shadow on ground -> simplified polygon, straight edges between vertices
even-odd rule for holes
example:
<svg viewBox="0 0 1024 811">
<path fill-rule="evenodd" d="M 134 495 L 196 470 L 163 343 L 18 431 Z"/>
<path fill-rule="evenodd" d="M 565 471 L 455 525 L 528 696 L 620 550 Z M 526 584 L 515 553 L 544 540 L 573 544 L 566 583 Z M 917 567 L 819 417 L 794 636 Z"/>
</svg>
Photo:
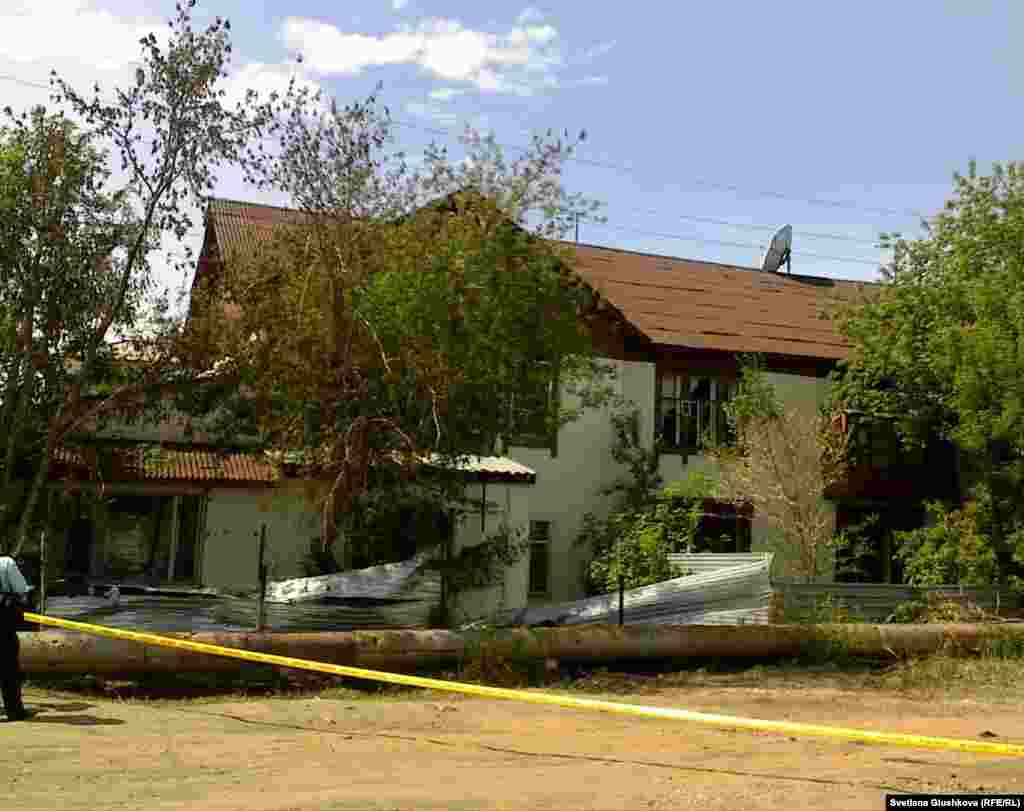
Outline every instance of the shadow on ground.
<svg viewBox="0 0 1024 811">
<path fill-rule="evenodd" d="M 91 709 L 96 705 L 82 702 L 39 702 L 28 700 L 25 707 L 35 714 L 24 721 L 28 723 L 61 724 L 84 726 L 120 725 L 125 723 L 122 719 L 104 718 L 92 715 L 76 714 Z"/>
</svg>

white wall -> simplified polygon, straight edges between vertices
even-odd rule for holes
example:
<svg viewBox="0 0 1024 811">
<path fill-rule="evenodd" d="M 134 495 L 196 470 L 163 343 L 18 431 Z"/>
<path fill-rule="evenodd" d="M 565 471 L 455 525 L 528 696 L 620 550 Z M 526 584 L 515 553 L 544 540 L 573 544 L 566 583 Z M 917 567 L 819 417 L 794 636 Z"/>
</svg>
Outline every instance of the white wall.
<svg viewBox="0 0 1024 811">
<path fill-rule="evenodd" d="M 531 497 L 535 487 L 524 483 L 491 483 L 486 484 L 486 501 L 494 504 L 484 515 L 483 527 L 480 512 L 465 515 L 455 528 L 454 551 L 481 543 L 485 538 L 499 530 L 504 522 L 525 539 L 529 524 Z M 529 557 L 528 551 L 518 561 L 505 569 L 503 578 L 492 586 L 466 591 L 459 595 L 453 609 L 457 620 L 477 618 L 496 611 L 520 609 L 527 604 Z M 467 494 L 479 502 L 481 498 L 481 485 L 477 484 L 467 488 Z"/>
<path fill-rule="evenodd" d="M 574 544 L 585 512 L 607 515 L 611 500 L 600 491 L 627 474 L 610 456 L 614 440 L 610 408 L 586 409 L 579 419 L 561 428 L 554 458 L 549 450 L 512 446 L 508 456 L 537 471 L 536 485 L 492 483 L 487 486 L 487 498 L 501 505 L 487 519 L 485 535 L 495 531 L 508 513 L 510 523 L 527 528 L 530 520 L 551 521 L 550 559 L 551 593 L 537 601 L 550 602 L 583 597 L 583 573 L 589 551 Z M 267 522 L 269 575 L 275 579 L 302 575 L 301 561 L 309 549 L 311 540 L 319 535 L 319 511 L 304 499 L 299 487 L 286 484 L 280 490 L 264 493 L 252 490 L 219 490 L 212 492 L 207 515 L 202 567 L 204 585 L 253 585 L 256 581 L 257 538 L 252 534 L 262 520 Z M 654 440 L 655 372 L 654 363 L 616 361 L 616 391 L 634 403 L 640 412 L 640 432 L 648 448 Z M 458 609 L 466 616 L 476 616 L 499 607 L 518 608 L 527 600 L 528 559 L 526 555 L 508 571 L 503 584 L 462 595 Z M 821 401 L 827 390 L 827 380 L 770 372 L 767 376 L 784 403 L 811 406 Z M 680 455 L 664 454 L 659 467 L 666 483 L 682 478 L 689 471 L 713 467 L 700 455 L 691 455 L 684 464 Z M 481 541 L 479 514 L 468 516 L 456 530 L 456 548 Z M 770 537 L 766 523 L 755 519 L 752 533 L 754 552 L 766 548 Z"/>
<path fill-rule="evenodd" d="M 553 458 L 548 450 L 512 446 L 509 456 L 537 471 L 537 482 L 530 495 L 529 515 L 532 520 L 552 521 L 551 558 L 552 593 L 539 601 L 548 602 L 576 599 L 583 596 L 583 571 L 588 559 L 588 550 L 573 545 L 584 514 L 589 511 L 603 517 L 610 507 L 610 498 L 600 492 L 627 472 L 610 457 L 614 439 L 610 418 L 612 412 L 607 408 L 586 410 L 580 419 L 562 428 L 558 437 L 558 454 Z M 654 440 L 655 390 L 656 371 L 653 363 L 615 361 L 618 393 L 634 402 L 640 413 L 640 432 L 646 447 L 651 448 Z M 765 375 L 785 405 L 812 408 L 822 401 L 827 392 L 827 379 L 770 372 Z M 701 455 L 662 454 L 658 469 L 666 484 L 681 479 L 690 471 L 714 472 L 714 463 Z M 752 551 L 765 550 L 770 542 L 769 528 L 764 521 L 755 520 L 752 529 Z"/>
<path fill-rule="evenodd" d="M 781 401 L 788 406 L 815 409 L 823 402 L 828 392 L 829 382 L 827 378 L 820 378 L 776 372 L 766 372 L 764 376 L 767 382 L 772 385 Z"/>
<path fill-rule="evenodd" d="M 205 532 L 202 542 L 202 578 L 204 586 L 225 587 L 250 587 L 258 584 L 258 532 L 262 522 L 267 525 L 267 541 L 265 561 L 268 566 L 268 579 L 282 579 L 304 575 L 302 560 L 310 549 L 310 543 L 320 535 L 320 514 L 316 507 L 308 502 L 298 487 L 285 483 L 275 490 L 235 489 L 218 489 L 211 491 L 207 508 Z"/>
<path fill-rule="evenodd" d="M 614 438 L 610 408 L 586 409 L 578 420 L 560 428 L 557 444 L 557 455 L 553 458 L 549 450 L 513 446 L 508 450 L 511 458 L 536 470 L 537 480 L 530 493 L 529 519 L 551 521 L 551 593 L 539 601 L 545 602 L 575 599 L 583 595 L 583 571 L 588 558 L 588 551 L 574 545 L 584 514 L 590 511 L 602 517 L 607 514 L 611 500 L 599 492 L 626 473 L 611 457 Z M 653 363 L 615 361 L 617 393 L 634 401 L 640 412 L 640 434 L 653 442 L 654 422 L 655 368 Z"/>
</svg>

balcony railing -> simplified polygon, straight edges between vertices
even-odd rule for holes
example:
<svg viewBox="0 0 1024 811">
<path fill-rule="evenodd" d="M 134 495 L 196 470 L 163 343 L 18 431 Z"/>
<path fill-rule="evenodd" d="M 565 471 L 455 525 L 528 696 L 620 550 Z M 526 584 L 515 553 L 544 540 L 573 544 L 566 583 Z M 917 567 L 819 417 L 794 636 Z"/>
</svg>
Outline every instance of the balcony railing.
<svg viewBox="0 0 1024 811">
<path fill-rule="evenodd" d="M 663 410 L 659 419 L 659 437 L 663 449 L 692 453 L 696 453 L 708 445 L 731 444 L 733 440 L 733 434 L 721 401 L 689 400 L 663 401 Z"/>
</svg>

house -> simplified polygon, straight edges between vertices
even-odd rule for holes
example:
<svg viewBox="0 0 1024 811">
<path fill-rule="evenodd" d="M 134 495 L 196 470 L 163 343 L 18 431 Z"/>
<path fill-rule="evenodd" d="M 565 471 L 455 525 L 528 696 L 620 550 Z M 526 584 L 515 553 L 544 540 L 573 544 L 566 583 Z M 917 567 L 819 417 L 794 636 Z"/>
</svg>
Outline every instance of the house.
<svg viewBox="0 0 1024 811">
<path fill-rule="evenodd" d="M 136 424 L 133 432 L 116 425 L 104 432 L 114 437 L 60 447 L 52 464 L 50 486 L 72 499 L 63 524 L 63 543 L 51 544 L 49 568 L 81 581 L 157 586 L 201 586 L 230 591 L 250 588 L 259 582 L 259 537 L 265 528 L 264 562 L 271 580 L 305 575 L 306 557 L 320 544 L 321 514 L 316 504 L 325 484 L 290 476 L 291 466 L 265 453 L 202 444 L 203 434 L 186 442 L 182 435 L 168 441 L 167 421 L 155 422 L 150 433 Z M 526 492 L 537 478 L 531 469 L 503 458 L 471 457 L 461 467 L 469 498 L 481 507 L 452 529 L 454 547 L 473 545 L 504 524 L 526 525 L 528 504 Z M 498 586 L 470 598 L 503 604 L 503 593 L 525 578 L 525 562 Z M 402 553 L 411 558 L 413 546 Z"/>
<path fill-rule="evenodd" d="M 768 377 L 786 404 L 813 407 L 826 395 L 828 374 L 848 350 L 827 314 L 836 303 L 855 299 L 871 289 L 868 283 L 805 276 L 586 245 L 567 245 L 575 259 L 571 270 L 604 304 L 608 317 L 594 328 L 595 346 L 615 367 L 617 392 L 637 405 L 642 435 L 648 446 L 661 439 L 660 472 L 667 482 L 709 465 L 700 448 L 701 435 L 725 431 L 722 407 L 735 389 L 740 353 L 761 353 Z M 585 513 L 604 514 L 608 503 L 601 490 L 623 474 L 611 456 L 614 434 L 608 411 L 593 408 L 552 436 L 508 445 L 505 458 L 476 458 L 466 467 L 482 503 L 481 517 L 454 529 L 457 547 L 470 544 L 505 521 L 528 531 L 530 555 L 508 571 L 503 584 L 468 597 L 465 614 L 481 613 L 499 603 L 512 609 L 530 602 L 562 601 L 582 597 L 587 551 L 574 543 Z M 169 578 L 183 577 L 205 585 L 232 585 L 256 580 L 254 530 L 268 521 L 274 578 L 302 575 L 301 560 L 320 531 L 309 501 L 301 498 L 304 483 L 290 479 L 263 459 L 241 449 L 214 461 L 200 448 L 173 447 L 166 437 L 149 437 L 149 443 L 162 441 L 166 458 L 133 467 L 136 477 L 124 493 L 152 500 L 152 526 L 177 525 L 182 532 L 198 534 L 156 548 L 185 550 L 197 562 L 190 570 L 175 553 L 163 552 Z M 296 212 L 276 207 L 214 198 L 210 201 L 195 285 L 215 278 L 221 257 L 269 236 L 277 224 L 294 221 Z M 840 528 L 872 504 L 888 509 L 913 472 L 909 467 L 879 484 L 878 475 L 850 483 L 832 500 Z M 764 551 L 771 540 L 762 516 L 740 514 L 725 505 L 709 505 L 714 537 L 727 533 L 732 541 L 715 552 Z M 187 499 L 201 494 L 204 506 L 194 508 Z"/>
</svg>

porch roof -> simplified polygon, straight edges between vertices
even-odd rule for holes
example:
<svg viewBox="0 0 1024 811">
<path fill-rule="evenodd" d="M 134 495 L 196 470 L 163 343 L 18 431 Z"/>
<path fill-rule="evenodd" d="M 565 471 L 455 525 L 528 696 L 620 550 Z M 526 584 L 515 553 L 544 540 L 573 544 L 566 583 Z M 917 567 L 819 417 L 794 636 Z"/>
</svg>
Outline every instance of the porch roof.
<svg viewBox="0 0 1024 811">
<path fill-rule="evenodd" d="M 467 456 L 455 466 L 458 471 L 469 476 L 494 481 L 519 482 L 532 484 L 536 482 L 536 471 L 510 458 L 494 456 Z M 440 457 L 433 455 L 424 460 L 427 465 L 433 467 L 439 467 Z"/>
<path fill-rule="evenodd" d="M 54 454 L 54 476 L 60 478 L 93 480 L 101 477 L 112 482 L 191 482 L 270 485 L 276 483 L 280 477 L 274 465 L 262 453 L 227 451 L 206 447 L 185 447 L 156 443 L 140 443 L 78 446 L 68 445 L 59 447 Z"/>
</svg>

